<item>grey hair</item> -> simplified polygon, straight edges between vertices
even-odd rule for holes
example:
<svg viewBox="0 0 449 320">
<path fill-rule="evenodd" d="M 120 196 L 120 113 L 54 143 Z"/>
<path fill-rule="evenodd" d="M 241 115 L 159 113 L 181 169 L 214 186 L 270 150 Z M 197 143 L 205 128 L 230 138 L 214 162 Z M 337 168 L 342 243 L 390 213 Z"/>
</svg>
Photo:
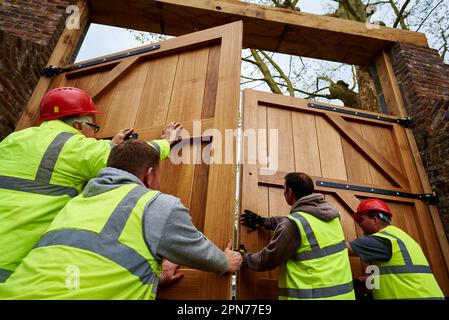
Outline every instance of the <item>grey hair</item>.
<svg viewBox="0 0 449 320">
<path fill-rule="evenodd" d="M 93 116 L 89 114 L 87 115 L 77 115 L 69 116 L 59 119 L 61 120 L 67 124 L 71 126 L 74 126 L 75 122 L 77 122 L 83 124 L 87 122 L 92 122 L 93 120 Z"/>
</svg>

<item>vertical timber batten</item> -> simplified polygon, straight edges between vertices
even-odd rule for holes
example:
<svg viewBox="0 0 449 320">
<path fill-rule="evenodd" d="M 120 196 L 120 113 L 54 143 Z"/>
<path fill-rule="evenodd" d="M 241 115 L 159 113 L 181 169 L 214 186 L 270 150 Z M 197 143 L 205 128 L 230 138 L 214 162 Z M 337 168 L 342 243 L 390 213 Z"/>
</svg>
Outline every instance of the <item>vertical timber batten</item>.
<svg viewBox="0 0 449 320">
<path fill-rule="evenodd" d="M 387 106 L 391 114 L 395 114 L 401 117 L 407 117 L 407 113 L 399 86 L 388 53 L 383 51 L 376 57 L 375 62 L 379 74 L 381 86 L 386 99 Z M 406 128 L 405 130 L 406 138 L 412 151 L 414 161 L 419 177 L 422 188 L 424 193 L 431 193 L 433 192 L 428 179 L 413 133 L 411 129 Z M 449 244 L 441 218 L 437 208 L 435 205 L 430 205 L 429 209 L 435 231 L 438 238 L 438 243 L 443 255 L 446 267 L 449 274 Z"/>
<path fill-rule="evenodd" d="M 70 63 L 79 46 L 82 39 L 89 24 L 89 10 L 87 0 L 77 0 L 76 4 L 80 9 L 80 29 L 74 29 L 70 30 L 65 28 L 57 43 L 57 44 L 46 66 L 63 66 Z M 37 85 L 27 105 L 18 122 L 15 130 L 17 131 L 26 128 L 35 124 L 39 116 L 39 107 L 41 99 L 48 89 L 52 81 L 51 79 L 41 76 Z"/>
</svg>

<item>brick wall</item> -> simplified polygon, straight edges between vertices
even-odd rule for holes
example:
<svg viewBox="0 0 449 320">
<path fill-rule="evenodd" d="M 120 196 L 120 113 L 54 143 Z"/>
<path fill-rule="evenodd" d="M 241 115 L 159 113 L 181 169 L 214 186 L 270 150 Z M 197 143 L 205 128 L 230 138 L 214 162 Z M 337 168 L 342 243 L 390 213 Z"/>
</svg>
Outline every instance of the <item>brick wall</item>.
<svg viewBox="0 0 449 320">
<path fill-rule="evenodd" d="M 397 43 L 391 50 L 390 56 L 403 97 L 408 114 L 413 118 L 416 123 L 413 132 L 432 187 L 439 197 L 440 201 L 438 207 L 449 238 L 449 109 L 449 65 L 445 65 L 437 51 L 432 49 L 419 47 L 407 44 Z"/>
<path fill-rule="evenodd" d="M 66 16 L 65 12 L 66 7 L 74 1 L 66 0 L 6 0 L 0 2 L 0 140 L 13 131 L 21 113 L 24 109 L 38 81 L 41 72 L 45 67 L 58 40 L 64 28 Z"/>
</svg>

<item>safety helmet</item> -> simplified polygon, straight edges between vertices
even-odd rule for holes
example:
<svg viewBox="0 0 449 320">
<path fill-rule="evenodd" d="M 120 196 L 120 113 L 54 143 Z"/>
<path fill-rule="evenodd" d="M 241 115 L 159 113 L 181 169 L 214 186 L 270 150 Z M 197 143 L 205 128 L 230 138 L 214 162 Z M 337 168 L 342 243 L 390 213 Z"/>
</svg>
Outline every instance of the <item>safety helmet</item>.
<svg viewBox="0 0 449 320">
<path fill-rule="evenodd" d="M 72 115 L 83 114 L 93 114 L 104 113 L 97 109 L 91 97 L 84 90 L 73 87 L 59 87 L 61 88 L 56 88 L 49 91 L 45 94 L 41 101 L 40 108 L 40 121 L 45 121 L 52 120 Z"/>
<path fill-rule="evenodd" d="M 387 215 L 390 219 L 392 218 L 392 214 L 390 209 L 387 204 L 383 201 L 379 199 L 366 199 L 362 201 L 361 202 L 358 207 L 356 212 L 353 214 L 353 218 L 355 219 L 366 213 L 370 211 L 374 211 L 381 212 Z"/>
</svg>

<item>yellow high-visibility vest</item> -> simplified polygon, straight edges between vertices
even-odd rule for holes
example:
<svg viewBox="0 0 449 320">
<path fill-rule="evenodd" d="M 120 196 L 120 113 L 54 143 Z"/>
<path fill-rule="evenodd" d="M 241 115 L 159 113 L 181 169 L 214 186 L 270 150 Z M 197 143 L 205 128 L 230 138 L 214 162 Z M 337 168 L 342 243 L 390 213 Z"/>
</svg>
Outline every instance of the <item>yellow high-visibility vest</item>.
<svg viewBox="0 0 449 320">
<path fill-rule="evenodd" d="M 44 121 L 39 127 L 32 127 L 11 134 L 0 143 L 0 282 L 4 282 L 17 267 L 23 258 L 32 248 L 48 227 L 54 217 L 64 206 L 69 200 L 78 195 L 87 181 L 96 176 L 101 169 L 105 167 L 113 144 L 109 141 L 87 138 L 78 131 L 60 120 Z M 170 151 L 170 146 L 166 140 L 157 140 L 149 143 L 159 151 L 162 159 L 167 158 Z"/>
<path fill-rule="evenodd" d="M 443 299 L 444 296 L 434 276 L 427 260 L 419 244 L 406 233 L 397 227 L 391 226 L 387 227 L 372 235 L 375 236 L 385 238 L 391 241 L 392 247 L 392 257 L 388 262 L 374 261 L 371 263 L 379 267 L 378 283 L 379 287 L 373 289 L 373 295 L 374 299 Z"/>
<path fill-rule="evenodd" d="M 88 197 L 82 194 L 71 200 L 54 219 L 49 228 L 7 281 L 0 285 L 0 299 L 155 299 L 160 274 L 162 270 L 160 261 L 153 256 L 143 234 L 143 215 L 145 207 L 150 206 L 160 192 L 146 189 L 143 185 L 133 183 L 124 185 L 106 192 Z"/>
<path fill-rule="evenodd" d="M 303 299 L 355 300 L 355 296 L 353 288 L 352 276 L 347 248 L 345 244 L 343 231 L 339 219 L 336 218 L 328 222 L 323 221 L 310 214 L 302 212 L 295 212 L 287 217 L 294 221 L 298 228 L 301 239 L 301 244 L 295 255 L 288 260 L 280 269 L 278 288 L 279 292 L 279 299 L 286 299 L 290 300 Z"/>
</svg>

